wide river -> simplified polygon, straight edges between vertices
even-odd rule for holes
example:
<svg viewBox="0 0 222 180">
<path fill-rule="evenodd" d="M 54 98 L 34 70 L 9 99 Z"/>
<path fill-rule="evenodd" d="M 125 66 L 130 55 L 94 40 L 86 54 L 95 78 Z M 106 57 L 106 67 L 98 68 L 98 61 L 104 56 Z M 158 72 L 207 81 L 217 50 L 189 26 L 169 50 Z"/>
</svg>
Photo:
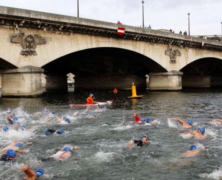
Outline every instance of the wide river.
<svg viewBox="0 0 222 180">
<path fill-rule="evenodd" d="M 20 180 L 24 177 L 24 173 L 20 172 L 20 167 L 24 164 L 30 165 L 32 169 L 40 167 L 45 171 L 44 176 L 38 179 L 63 180 L 156 180 L 178 180 L 211 179 L 220 179 L 222 176 L 222 140 L 221 136 L 222 132 L 222 128 L 221 124 L 209 122 L 215 118 L 222 118 L 222 90 L 188 90 L 176 92 L 137 92 L 144 95 L 143 99 L 137 100 L 130 100 L 125 98 L 131 94 L 130 90 L 117 93 L 100 91 L 94 92 L 96 99 L 100 101 L 115 99 L 112 105 L 108 106 L 101 111 L 91 110 L 95 115 L 95 119 L 91 119 L 86 116 L 84 107 L 70 107 L 67 103 L 84 103 L 90 92 L 45 93 L 40 98 L 0 98 L 0 125 L 8 125 L 10 129 L 7 133 L 0 129 L 0 142 L 2 147 L 8 145 L 15 139 L 23 139 L 34 143 L 29 146 L 24 146 L 25 154 L 18 154 L 14 162 L 0 162 L 0 179 L 9 180 Z M 196 140 L 189 136 L 181 135 L 188 129 L 183 129 L 180 124 L 167 119 L 171 117 L 177 117 L 185 120 L 192 119 L 194 123 L 193 131 L 203 125 L 206 129 L 207 138 L 203 140 Z M 66 161 L 58 161 L 54 160 L 42 161 L 55 153 L 55 151 L 64 147 L 64 145 L 75 145 L 81 148 L 73 152 L 73 156 Z M 55 110 L 58 117 L 69 118 L 72 124 L 60 126 L 57 121 L 46 122 L 47 115 L 33 117 L 33 113 L 39 111 L 44 108 L 51 110 Z M 19 119 L 19 122 L 27 127 L 34 127 L 29 131 L 14 130 L 12 125 L 9 125 L 5 117 L 7 108 L 13 108 L 16 115 Z M 129 150 L 126 146 L 131 139 L 138 140 L 143 133 L 149 135 L 149 143 L 141 147 L 134 146 Z M 143 124 L 135 124 L 133 114 L 135 112 L 139 113 L 141 117 L 148 118 L 148 117 L 157 122 L 157 125 L 151 126 Z M 186 158 L 182 157 L 183 152 L 187 151 L 193 144 L 203 149 L 200 154 L 192 158 Z M 63 128 L 66 134 L 57 135 L 45 136 L 43 132 L 47 127 L 56 130 Z M 79 116 L 75 115 L 77 111 L 81 112 Z"/>
</svg>

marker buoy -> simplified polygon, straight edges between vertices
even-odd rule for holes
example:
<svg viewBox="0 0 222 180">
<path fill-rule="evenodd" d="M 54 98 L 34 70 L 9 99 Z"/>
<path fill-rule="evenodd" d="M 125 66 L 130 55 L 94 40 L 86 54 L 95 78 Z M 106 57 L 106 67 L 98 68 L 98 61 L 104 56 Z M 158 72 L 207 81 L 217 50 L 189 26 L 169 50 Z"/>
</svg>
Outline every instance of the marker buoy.
<svg viewBox="0 0 222 180">
<path fill-rule="evenodd" d="M 143 95 L 137 95 L 136 90 L 136 85 L 135 87 L 134 83 L 132 83 L 132 88 L 131 86 L 132 92 L 132 96 L 126 97 L 129 99 L 139 99 L 143 97 Z"/>
<path fill-rule="evenodd" d="M 118 91 L 116 88 L 112 91 L 115 93 L 119 92 Z"/>
</svg>

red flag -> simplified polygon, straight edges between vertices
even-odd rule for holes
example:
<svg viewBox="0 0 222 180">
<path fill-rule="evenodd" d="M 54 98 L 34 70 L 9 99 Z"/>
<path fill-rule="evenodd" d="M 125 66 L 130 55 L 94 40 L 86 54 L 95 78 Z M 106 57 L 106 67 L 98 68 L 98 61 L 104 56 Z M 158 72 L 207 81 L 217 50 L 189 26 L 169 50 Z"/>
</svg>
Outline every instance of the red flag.
<svg viewBox="0 0 222 180">
<path fill-rule="evenodd" d="M 123 27 L 118 27 L 117 34 L 118 35 L 124 35 L 125 33 L 125 28 Z"/>
<path fill-rule="evenodd" d="M 123 24 L 119 21 L 116 23 L 121 25 Z"/>
<path fill-rule="evenodd" d="M 201 46 L 203 47 L 204 46 L 204 42 L 202 40 L 201 42 Z"/>
</svg>

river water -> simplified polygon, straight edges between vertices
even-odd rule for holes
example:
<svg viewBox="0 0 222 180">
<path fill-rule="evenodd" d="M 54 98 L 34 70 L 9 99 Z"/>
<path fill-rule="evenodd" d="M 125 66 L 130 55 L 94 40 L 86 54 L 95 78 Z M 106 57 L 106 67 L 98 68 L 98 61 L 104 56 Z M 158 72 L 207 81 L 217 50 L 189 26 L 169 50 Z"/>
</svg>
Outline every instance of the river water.
<svg viewBox="0 0 222 180">
<path fill-rule="evenodd" d="M 209 122 L 214 118 L 222 118 L 222 90 L 187 90 L 176 92 L 137 92 L 144 95 L 143 99 L 137 100 L 129 100 L 125 98 L 131 94 L 128 91 L 116 93 L 99 91 L 94 93 L 97 100 L 102 101 L 111 99 L 115 99 L 112 105 L 108 106 L 101 111 L 91 110 L 97 117 L 93 119 L 88 118 L 84 115 L 76 116 L 75 112 L 84 112 L 86 108 L 80 107 L 70 107 L 67 103 L 84 103 L 89 93 L 90 92 L 64 93 L 59 93 L 53 92 L 44 94 L 38 98 L 1 98 L 0 125 L 4 125 L 8 124 L 5 116 L 7 108 L 13 108 L 16 115 L 19 119 L 20 124 L 34 128 L 29 131 L 15 131 L 11 125 L 9 132 L 0 131 L 0 143 L 2 147 L 9 144 L 16 138 L 34 142 L 31 146 L 26 146 L 23 148 L 26 152 L 24 155 L 18 154 L 15 162 L 1 162 L 0 171 L 0 179 L 10 180 L 11 179 L 21 180 L 24 175 L 20 170 L 21 165 L 28 164 L 33 168 L 40 167 L 44 169 L 45 175 L 39 179 L 66 180 L 146 180 L 158 180 L 219 179 L 222 175 L 221 162 L 222 158 L 221 124 Z M 166 120 L 171 117 L 178 117 L 185 120 L 190 119 L 194 120 L 194 126 L 191 130 L 196 130 L 200 126 L 204 126 L 209 138 L 202 140 L 195 140 L 189 136 L 183 136 L 180 134 L 188 130 L 182 128 L 179 124 Z M 64 162 L 55 160 L 43 161 L 41 160 L 51 156 L 57 149 L 61 149 L 66 144 L 79 146 L 81 148 L 75 151 L 70 159 Z M 39 111 L 44 108 L 51 110 L 55 110 L 57 115 L 64 118 L 70 118 L 71 124 L 67 126 L 61 126 L 55 121 L 48 123 L 44 122 L 48 115 L 33 117 L 34 112 Z M 148 134 L 150 139 L 149 143 L 141 148 L 136 146 L 130 149 L 126 148 L 126 144 L 132 139 L 139 139 L 142 134 Z M 145 118 L 150 118 L 156 121 L 158 125 L 152 126 L 132 123 L 134 119 L 133 114 L 135 111 Z M 205 148 L 199 155 L 193 158 L 182 158 L 182 153 L 188 150 L 192 144 Z M 47 128 L 57 129 L 64 128 L 65 134 L 60 135 L 44 136 L 43 131 Z"/>
</svg>

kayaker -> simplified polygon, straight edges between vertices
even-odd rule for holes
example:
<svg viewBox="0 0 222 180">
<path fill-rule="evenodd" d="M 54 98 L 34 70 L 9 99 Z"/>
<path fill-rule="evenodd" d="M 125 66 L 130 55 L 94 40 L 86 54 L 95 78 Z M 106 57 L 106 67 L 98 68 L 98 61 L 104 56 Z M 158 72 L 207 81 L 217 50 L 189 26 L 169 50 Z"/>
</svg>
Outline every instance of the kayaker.
<svg viewBox="0 0 222 180">
<path fill-rule="evenodd" d="M 93 104 L 94 100 L 95 99 L 94 94 L 91 93 L 90 95 L 86 100 L 87 104 Z"/>
</svg>

